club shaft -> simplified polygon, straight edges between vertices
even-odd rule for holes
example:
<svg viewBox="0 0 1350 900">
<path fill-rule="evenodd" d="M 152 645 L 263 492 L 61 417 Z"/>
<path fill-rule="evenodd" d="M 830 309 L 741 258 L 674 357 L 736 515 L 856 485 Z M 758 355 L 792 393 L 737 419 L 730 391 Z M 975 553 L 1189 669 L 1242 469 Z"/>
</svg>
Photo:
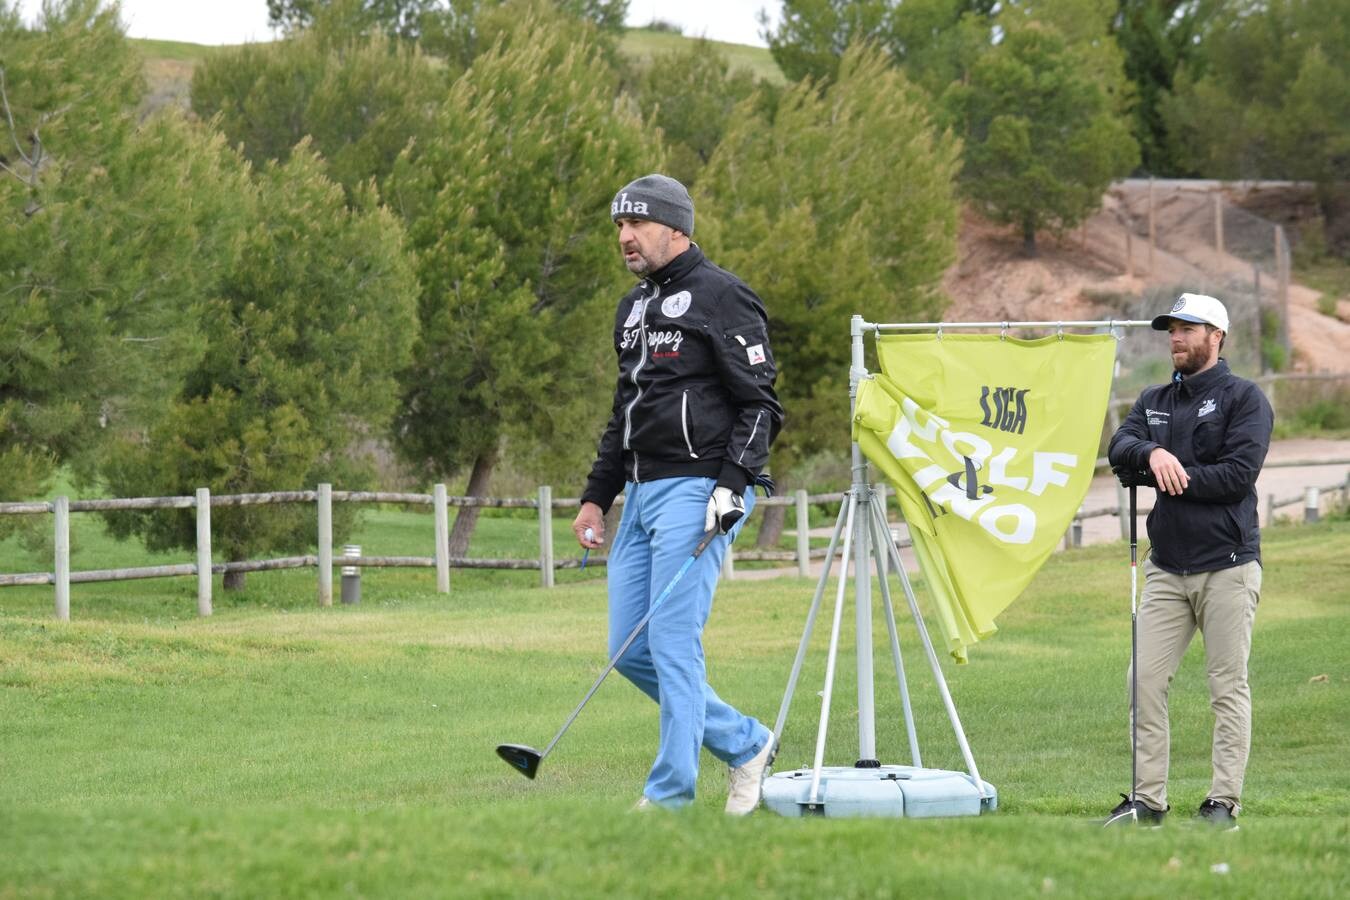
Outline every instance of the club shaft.
<svg viewBox="0 0 1350 900">
<path fill-rule="evenodd" d="M 1131 687 L 1131 739 L 1132 749 L 1131 800 L 1137 800 L 1137 759 L 1138 751 L 1137 728 L 1138 695 L 1137 610 L 1137 517 L 1136 486 L 1131 484 L 1129 488 L 1129 512 L 1131 568 Z"/>
<path fill-rule="evenodd" d="M 714 527 L 705 533 L 693 552 L 654 601 L 645 615 L 630 633 L 602 671 L 584 697 L 540 755 L 541 760 L 548 755 L 572 724 L 637 637 L 689 569 L 718 533 L 718 529 Z"/>
</svg>

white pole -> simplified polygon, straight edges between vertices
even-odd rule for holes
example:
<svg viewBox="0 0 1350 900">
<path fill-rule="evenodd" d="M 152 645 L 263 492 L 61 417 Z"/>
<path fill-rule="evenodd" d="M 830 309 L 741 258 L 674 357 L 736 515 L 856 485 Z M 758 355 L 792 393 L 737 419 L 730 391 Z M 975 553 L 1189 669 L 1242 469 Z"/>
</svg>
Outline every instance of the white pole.
<svg viewBox="0 0 1350 900">
<path fill-rule="evenodd" d="M 332 533 L 332 487 L 330 483 L 322 483 L 318 485 L 317 507 L 318 521 L 317 552 L 318 574 L 318 602 L 320 606 L 331 607 L 333 598 L 332 574 L 333 558 Z"/>
<path fill-rule="evenodd" d="M 1304 518 L 1305 522 L 1312 523 L 1319 521 L 1320 513 L 1319 489 L 1314 486 L 1306 487 L 1305 498 L 1305 514 Z"/>
<path fill-rule="evenodd" d="M 728 543 L 726 547 L 721 566 L 721 573 L 720 577 L 727 580 L 732 580 L 735 576 L 733 553 L 733 545 Z"/>
<path fill-rule="evenodd" d="M 203 487 L 196 490 L 197 567 L 197 599 L 199 616 L 212 616 L 212 555 L 210 489 Z"/>
<path fill-rule="evenodd" d="M 819 792 L 831 704 L 845 594 L 847 586 L 847 575 L 856 508 L 856 497 L 850 492 L 845 499 L 847 514 L 843 535 L 843 548 L 840 573 L 838 580 L 834 613 L 828 650 L 819 724 L 807 805 L 814 807 L 819 804 Z"/>
<path fill-rule="evenodd" d="M 809 577 L 810 571 L 810 548 L 808 495 L 806 489 L 798 489 L 796 494 L 797 544 L 798 570 L 801 577 Z"/>
<path fill-rule="evenodd" d="M 433 504 L 435 543 L 435 554 L 437 578 L 437 593 L 448 594 L 450 590 L 450 578 L 448 544 L 448 512 L 447 491 L 445 483 L 437 483 L 433 490 Z"/>
<path fill-rule="evenodd" d="M 545 485 L 538 488 L 539 556 L 541 571 L 541 586 L 545 588 L 554 587 L 554 553 L 552 523 L 552 505 L 551 486 Z"/>
<path fill-rule="evenodd" d="M 69 499 L 62 495 L 55 499 L 53 507 L 55 522 L 55 573 L 55 616 L 59 621 L 69 621 L 70 585 Z"/>
</svg>

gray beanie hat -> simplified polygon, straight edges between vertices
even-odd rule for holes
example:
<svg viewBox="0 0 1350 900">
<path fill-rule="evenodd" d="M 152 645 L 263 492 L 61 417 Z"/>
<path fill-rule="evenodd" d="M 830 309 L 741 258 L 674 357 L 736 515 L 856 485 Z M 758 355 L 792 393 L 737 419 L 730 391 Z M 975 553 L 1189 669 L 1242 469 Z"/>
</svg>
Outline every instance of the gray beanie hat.
<svg viewBox="0 0 1350 900">
<path fill-rule="evenodd" d="M 614 221 L 627 218 L 655 221 L 692 236 L 694 225 L 694 207 L 687 189 L 677 180 L 661 174 L 651 174 L 634 180 L 619 191 L 611 204 L 611 216 Z"/>
</svg>

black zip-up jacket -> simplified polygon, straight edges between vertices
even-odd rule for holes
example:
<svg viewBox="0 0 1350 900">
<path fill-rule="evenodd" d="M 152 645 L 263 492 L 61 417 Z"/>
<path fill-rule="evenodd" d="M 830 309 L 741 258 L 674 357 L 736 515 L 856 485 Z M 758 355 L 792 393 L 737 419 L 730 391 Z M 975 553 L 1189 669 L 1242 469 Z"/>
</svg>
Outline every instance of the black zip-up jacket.
<svg viewBox="0 0 1350 900">
<path fill-rule="evenodd" d="M 780 429 L 784 413 L 774 390 L 776 367 L 767 336 L 767 315 L 762 301 L 740 279 L 710 262 L 696 245 L 692 246 L 634 287 L 618 304 L 613 335 L 620 370 L 611 415 L 581 499 L 598 504 L 606 512 L 627 481 L 642 482 L 671 477 L 702 476 L 741 494 L 766 465 L 770 445 Z"/>
<path fill-rule="evenodd" d="M 1256 481 L 1267 453 L 1273 425 L 1273 410 L 1263 393 L 1254 383 L 1234 375 L 1222 358 L 1212 368 L 1191 377 L 1174 376 L 1172 383 L 1146 388 L 1110 442 L 1109 459 L 1112 465 L 1147 470 L 1149 454 L 1159 446 L 1175 455 L 1188 473 L 1189 485 L 1176 497 L 1159 490 L 1147 523 L 1153 562 L 1164 570 L 1181 575 L 1222 569 L 1261 559 Z"/>
</svg>

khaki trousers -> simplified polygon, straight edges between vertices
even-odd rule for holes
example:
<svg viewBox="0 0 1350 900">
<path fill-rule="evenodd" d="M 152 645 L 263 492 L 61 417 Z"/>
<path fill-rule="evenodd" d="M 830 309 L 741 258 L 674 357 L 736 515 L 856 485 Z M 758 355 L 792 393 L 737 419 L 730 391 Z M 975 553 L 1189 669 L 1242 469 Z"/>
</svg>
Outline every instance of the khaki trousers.
<svg viewBox="0 0 1350 900">
<path fill-rule="evenodd" d="M 1136 797 L 1155 809 L 1166 810 L 1170 739 L 1168 711 L 1168 689 L 1197 627 L 1203 636 L 1211 706 L 1215 716 L 1212 743 L 1212 783 L 1207 797 L 1238 807 L 1251 740 L 1251 701 L 1247 669 L 1254 619 L 1262 582 L 1262 568 L 1257 561 L 1217 571 L 1182 575 L 1166 572 L 1148 560 L 1144 564 L 1145 583 L 1137 615 L 1138 641 L 1138 752 Z"/>
</svg>

